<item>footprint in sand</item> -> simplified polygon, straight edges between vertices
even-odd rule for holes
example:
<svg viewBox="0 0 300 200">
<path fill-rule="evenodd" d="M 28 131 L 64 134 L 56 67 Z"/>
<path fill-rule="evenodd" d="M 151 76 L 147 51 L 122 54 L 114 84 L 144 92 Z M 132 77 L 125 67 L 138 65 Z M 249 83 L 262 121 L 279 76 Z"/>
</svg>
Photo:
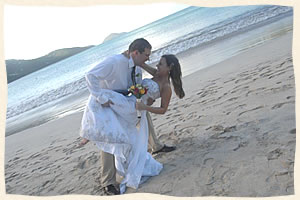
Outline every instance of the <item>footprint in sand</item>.
<svg viewBox="0 0 300 200">
<path fill-rule="evenodd" d="M 238 84 L 240 82 L 246 81 L 250 79 L 252 79 L 252 75 L 250 75 L 244 78 L 239 79 L 235 81 L 235 84 Z"/>
<path fill-rule="evenodd" d="M 15 152 L 18 153 L 23 153 L 25 151 L 23 149 L 19 149 Z"/>
<path fill-rule="evenodd" d="M 267 65 L 267 63 L 262 63 L 258 65 L 257 70 L 260 72 L 271 67 L 271 65 Z M 263 65 L 263 66 L 262 67 L 262 65 Z"/>
<path fill-rule="evenodd" d="M 256 107 L 252 109 L 239 113 L 238 117 L 239 116 L 240 116 L 248 112 L 254 111 L 260 109 L 264 107 L 265 106 L 260 106 Z"/>
<path fill-rule="evenodd" d="M 284 72 L 286 71 L 276 74 L 272 74 L 272 75 L 267 78 L 269 79 L 273 79 L 271 78 L 277 77 L 287 72 Z"/>
<path fill-rule="evenodd" d="M 236 80 L 236 78 L 232 78 L 227 81 L 223 82 L 225 84 Z"/>
<path fill-rule="evenodd" d="M 294 101 L 286 101 L 288 102 L 279 103 L 275 105 L 271 108 L 272 110 L 280 108 L 284 105 L 290 103 L 294 103 Z"/>
<path fill-rule="evenodd" d="M 205 175 L 204 175 L 203 180 L 205 184 L 205 185 L 209 186 L 207 185 L 211 185 L 216 182 L 215 173 L 216 173 L 214 169 L 215 168 L 209 167 L 204 169 L 203 170 L 204 174 L 207 174 Z"/>
<path fill-rule="evenodd" d="M 161 186 L 160 193 L 161 194 L 165 194 L 169 193 L 173 191 L 173 182 L 168 182 L 166 183 L 165 183 Z"/>
<path fill-rule="evenodd" d="M 205 91 L 201 91 L 197 93 L 196 94 L 196 95 L 200 95 Z"/>
<path fill-rule="evenodd" d="M 265 92 L 263 91 L 267 88 L 264 87 L 260 87 L 262 88 L 257 88 L 253 90 L 248 91 L 246 95 L 247 98 L 251 93 L 255 93 L 255 95 L 260 94 L 258 93 Z"/>
<path fill-rule="evenodd" d="M 198 125 L 194 126 L 185 127 L 183 128 L 178 131 L 179 135 L 183 135 L 182 134 L 186 135 L 186 136 L 191 134 L 198 130 Z"/>
<path fill-rule="evenodd" d="M 242 104 L 237 106 L 236 106 L 234 110 L 238 109 L 236 108 L 242 109 L 246 107 L 248 105 L 246 104 Z"/>
<path fill-rule="evenodd" d="M 240 91 L 243 92 L 248 89 L 249 89 L 249 86 L 246 86 L 242 88 L 237 88 L 241 86 L 242 85 L 239 85 L 234 88 L 233 89 L 231 92 L 231 94 L 233 94 Z"/>
<path fill-rule="evenodd" d="M 279 103 L 275 105 L 271 108 L 272 110 L 275 109 L 280 108 L 285 104 L 287 103 Z"/>
<path fill-rule="evenodd" d="M 288 90 L 289 89 L 294 89 L 295 88 L 294 85 L 290 84 L 285 84 L 287 85 L 284 85 L 280 87 L 278 87 L 272 88 L 266 91 L 272 91 L 270 92 L 276 93 Z"/>
<path fill-rule="evenodd" d="M 267 158 L 269 160 L 274 160 L 279 158 L 283 153 L 281 149 L 278 148 L 268 153 Z"/>
<path fill-rule="evenodd" d="M 281 171 L 283 172 L 279 172 L 275 173 L 275 177 L 276 181 L 281 183 L 284 182 L 288 182 L 286 181 L 290 180 L 289 173 L 288 171 Z"/>
<path fill-rule="evenodd" d="M 293 96 L 290 96 L 286 97 L 286 99 L 290 99 L 295 97 Z"/>
<path fill-rule="evenodd" d="M 243 147 L 245 147 L 250 143 L 247 141 L 242 141 L 244 142 L 240 142 L 237 147 L 233 149 L 233 151 L 237 151 L 239 149 Z"/>
<path fill-rule="evenodd" d="M 224 184 L 225 184 L 230 181 L 230 178 L 231 180 L 233 176 L 234 177 L 236 173 L 234 172 L 237 170 L 229 169 L 225 171 L 221 174 L 220 178 L 223 183 Z"/>
<path fill-rule="evenodd" d="M 228 102 L 233 101 L 239 99 L 236 97 L 234 97 L 229 99 L 226 101 L 230 101 Z"/>
<path fill-rule="evenodd" d="M 265 180 L 265 182 L 269 183 L 272 182 L 276 181 L 275 178 L 275 172 L 271 172 L 273 173 L 269 175 Z"/>
<path fill-rule="evenodd" d="M 87 161 L 87 160 L 83 161 L 82 161 L 78 163 L 77 168 L 82 169 L 84 169 L 86 165 Z"/>
<path fill-rule="evenodd" d="M 183 108 L 187 108 L 191 106 L 190 104 L 187 104 L 183 105 Z"/>
<path fill-rule="evenodd" d="M 296 134 L 296 128 L 291 130 L 288 132 L 291 134 Z"/>
<path fill-rule="evenodd" d="M 235 126 L 229 126 L 231 127 L 226 127 L 224 130 L 224 132 L 232 132 L 237 131 L 237 127 Z"/>
<path fill-rule="evenodd" d="M 197 113 L 199 112 L 192 112 L 190 113 L 185 117 L 187 121 L 188 120 L 192 119 L 196 119 L 200 118 L 200 115 L 199 117 Z"/>
<path fill-rule="evenodd" d="M 292 182 L 291 185 L 287 186 L 286 188 L 286 192 L 289 194 L 293 194 L 294 192 L 294 186 Z"/>
<path fill-rule="evenodd" d="M 213 131 L 223 131 L 224 129 L 225 128 L 221 125 L 215 125 L 211 126 L 205 129 L 207 130 L 211 129 Z"/>
<path fill-rule="evenodd" d="M 266 69 L 268 70 L 264 72 L 259 75 L 261 77 L 267 77 L 271 75 L 270 73 L 272 73 L 272 70 L 268 69 Z"/>
<path fill-rule="evenodd" d="M 42 155 L 39 153 L 36 153 L 32 154 L 29 158 L 29 160 L 35 158 L 39 157 L 40 156 Z"/>
<path fill-rule="evenodd" d="M 292 75 L 287 78 L 291 79 L 294 79 L 295 78 L 294 75 Z"/>
<path fill-rule="evenodd" d="M 203 164 L 204 166 L 207 165 L 211 166 L 214 161 L 214 158 L 206 158 L 205 160 L 204 158 Z"/>
</svg>

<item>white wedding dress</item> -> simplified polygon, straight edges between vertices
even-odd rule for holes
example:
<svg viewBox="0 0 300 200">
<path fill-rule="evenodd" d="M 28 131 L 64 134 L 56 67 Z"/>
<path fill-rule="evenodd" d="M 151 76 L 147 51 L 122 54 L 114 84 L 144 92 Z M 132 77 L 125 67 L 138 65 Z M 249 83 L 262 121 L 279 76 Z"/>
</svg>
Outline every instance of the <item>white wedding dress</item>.
<svg viewBox="0 0 300 200">
<path fill-rule="evenodd" d="M 111 90 L 104 90 L 105 94 L 114 104 L 108 108 L 100 106 L 94 97 L 90 95 L 83 117 L 81 129 L 81 136 L 94 142 L 98 148 L 107 153 L 114 154 L 115 158 L 115 166 L 118 173 L 123 177 L 124 177 L 120 185 L 120 192 L 124 193 L 127 187 L 125 186 L 137 189 L 140 184 L 152 176 L 158 175 L 163 168 L 162 164 L 157 161 L 147 152 L 148 138 L 148 125 L 145 111 L 141 111 L 141 117 L 139 127 L 135 126 L 138 122 L 137 113 L 135 106 L 136 98 L 133 96 L 125 96 Z M 142 100 L 145 104 L 148 98 L 156 99 L 160 97 L 159 85 L 154 81 L 150 79 L 144 79 L 141 84 L 148 89 L 147 94 L 143 95 Z"/>
</svg>

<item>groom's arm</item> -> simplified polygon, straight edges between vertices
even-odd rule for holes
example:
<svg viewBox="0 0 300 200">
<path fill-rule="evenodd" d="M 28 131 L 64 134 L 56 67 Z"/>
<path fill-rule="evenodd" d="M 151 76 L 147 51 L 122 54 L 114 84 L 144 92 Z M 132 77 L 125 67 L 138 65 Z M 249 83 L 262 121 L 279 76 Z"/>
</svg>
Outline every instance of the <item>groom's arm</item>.
<svg viewBox="0 0 300 200">
<path fill-rule="evenodd" d="M 156 74 L 157 70 L 157 69 L 154 68 L 145 63 L 140 66 L 140 67 L 146 71 L 153 76 Z"/>
<path fill-rule="evenodd" d="M 113 78 L 114 66 L 114 60 L 113 58 L 109 58 L 104 61 L 100 63 L 93 68 L 85 74 L 86 82 L 87 82 L 87 86 L 91 95 L 95 97 L 100 104 L 105 104 L 105 105 L 109 102 L 109 98 L 103 93 L 103 90 L 100 85 L 100 82 L 105 80 L 109 80 Z"/>
</svg>

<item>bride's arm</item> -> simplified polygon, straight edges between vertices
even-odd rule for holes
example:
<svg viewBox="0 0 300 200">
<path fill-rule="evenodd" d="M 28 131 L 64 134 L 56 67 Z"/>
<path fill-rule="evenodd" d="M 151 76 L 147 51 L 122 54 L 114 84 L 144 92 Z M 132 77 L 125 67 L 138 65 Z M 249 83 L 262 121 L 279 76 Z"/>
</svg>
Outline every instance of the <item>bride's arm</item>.
<svg viewBox="0 0 300 200">
<path fill-rule="evenodd" d="M 169 104 L 172 92 L 172 91 L 170 86 L 166 86 L 162 89 L 161 96 L 161 106 L 159 107 L 153 107 L 146 105 L 145 104 L 141 102 L 142 103 L 136 103 L 136 108 L 139 110 L 147 110 L 149 112 L 157 114 L 163 114 L 167 111 Z"/>
<path fill-rule="evenodd" d="M 145 63 L 140 66 L 140 67 L 146 71 L 153 76 L 156 74 L 157 70 L 157 69 L 150 66 Z"/>
<path fill-rule="evenodd" d="M 145 63 L 140 66 L 140 67 L 149 73 L 150 73 L 153 77 L 156 72 L 158 70 L 150 66 Z M 127 50 L 122 53 L 122 54 L 127 57 L 129 58 L 130 57 L 129 54 L 128 50 Z"/>
</svg>

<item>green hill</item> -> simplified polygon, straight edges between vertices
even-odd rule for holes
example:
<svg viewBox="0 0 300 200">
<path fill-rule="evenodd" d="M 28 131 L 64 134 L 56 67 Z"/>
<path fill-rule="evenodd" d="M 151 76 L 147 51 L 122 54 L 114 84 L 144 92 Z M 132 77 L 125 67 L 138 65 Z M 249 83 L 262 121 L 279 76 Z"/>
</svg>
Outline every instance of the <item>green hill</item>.
<svg viewBox="0 0 300 200">
<path fill-rule="evenodd" d="M 6 65 L 7 77 L 7 82 L 9 83 L 14 81 L 18 79 L 31 73 L 46 67 L 69 57 L 79 53 L 92 47 L 94 47 L 92 44 L 91 46 L 83 47 L 79 47 L 67 48 L 56 50 L 44 56 L 35 59 L 29 60 L 19 60 L 13 59 L 7 60 L 5 61 Z"/>
</svg>

